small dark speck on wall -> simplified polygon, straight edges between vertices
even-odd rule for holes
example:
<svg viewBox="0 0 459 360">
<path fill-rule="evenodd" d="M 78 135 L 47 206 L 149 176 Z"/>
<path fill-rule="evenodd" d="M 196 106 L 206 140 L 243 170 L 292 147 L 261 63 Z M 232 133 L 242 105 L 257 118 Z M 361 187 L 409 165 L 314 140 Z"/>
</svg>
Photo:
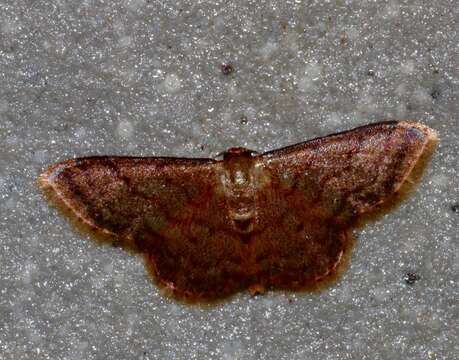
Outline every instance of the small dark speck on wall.
<svg viewBox="0 0 459 360">
<path fill-rule="evenodd" d="M 413 285 L 416 281 L 420 280 L 420 276 L 418 274 L 411 272 L 407 272 L 404 277 L 404 281 L 409 285 Z"/>
<path fill-rule="evenodd" d="M 221 65 L 221 70 L 224 76 L 225 75 L 229 75 L 233 73 L 234 72 L 234 68 L 232 64 L 228 63 L 226 63 Z"/>
<path fill-rule="evenodd" d="M 451 205 L 451 209 L 454 213 L 459 214 L 459 203 L 454 203 L 456 204 Z"/>
<path fill-rule="evenodd" d="M 441 93 L 440 94 L 440 90 L 436 89 L 433 89 L 430 94 L 432 98 L 433 99 L 435 100 L 439 98 Z"/>
</svg>

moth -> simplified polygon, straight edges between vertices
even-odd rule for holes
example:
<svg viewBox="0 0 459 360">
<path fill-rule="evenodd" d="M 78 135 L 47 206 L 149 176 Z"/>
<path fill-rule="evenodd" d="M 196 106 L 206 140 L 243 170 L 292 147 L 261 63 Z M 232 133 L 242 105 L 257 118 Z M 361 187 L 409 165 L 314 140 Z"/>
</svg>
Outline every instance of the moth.
<svg viewBox="0 0 459 360">
<path fill-rule="evenodd" d="M 155 157 L 123 157 L 109 156 L 80 158 L 63 161 L 52 166 L 40 176 L 39 181 L 52 203 L 64 210 L 76 222 L 102 238 L 143 255 L 147 266 L 158 284 L 180 299 L 203 301 L 222 298 L 245 289 L 260 293 L 268 289 L 302 290 L 316 288 L 336 276 L 351 248 L 351 232 L 363 218 L 397 195 L 436 138 L 435 131 L 419 123 L 407 121 L 390 121 L 365 126 L 260 154 L 244 148 L 231 148 L 223 153 L 223 159 Z"/>
</svg>

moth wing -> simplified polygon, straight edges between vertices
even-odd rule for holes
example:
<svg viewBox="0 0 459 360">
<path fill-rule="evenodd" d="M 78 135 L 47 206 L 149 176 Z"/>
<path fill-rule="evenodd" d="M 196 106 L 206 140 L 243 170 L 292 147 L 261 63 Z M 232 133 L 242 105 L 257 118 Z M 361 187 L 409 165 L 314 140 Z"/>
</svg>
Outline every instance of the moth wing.
<svg viewBox="0 0 459 360">
<path fill-rule="evenodd" d="M 124 246 L 144 253 L 155 276 L 162 283 L 182 296 L 193 296 L 218 294 L 233 291 L 238 281 L 232 282 L 232 277 L 240 277 L 242 254 L 234 235 L 227 228 L 228 221 L 224 198 L 217 184 L 217 163 L 209 159 L 145 158 L 116 157 L 95 157 L 65 161 L 52 167 L 40 177 L 41 185 L 56 204 L 69 210 L 70 216 L 90 227 L 98 234 L 106 235 Z"/>
<path fill-rule="evenodd" d="M 436 134 L 434 130 L 415 122 L 403 121 L 399 122 L 393 121 L 364 126 L 352 130 L 316 139 L 263 154 L 259 158 L 262 165 L 268 172 L 271 179 L 282 188 L 299 190 L 303 200 L 318 210 L 326 217 L 338 217 L 342 220 L 347 220 L 354 215 L 365 213 L 372 210 L 375 206 L 383 202 L 399 190 L 430 143 L 436 140 Z"/>
<path fill-rule="evenodd" d="M 269 278 L 270 285 L 277 287 L 305 287 L 333 273 L 339 264 L 348 244 L 346 231 L 359 215 L 370 211 L 399 190 L 420 158 L 430 141 L 435 139 L 435 132 L 427 127 L 413 122 L 386 122 L 366 126 L 266 153 L 258 156 L 258 165 L 262 170 L 265 185 L 258 193 L 258 211 L 262 230 L 257 238 L 257 258 L 263 277 Z"/>
</svg>

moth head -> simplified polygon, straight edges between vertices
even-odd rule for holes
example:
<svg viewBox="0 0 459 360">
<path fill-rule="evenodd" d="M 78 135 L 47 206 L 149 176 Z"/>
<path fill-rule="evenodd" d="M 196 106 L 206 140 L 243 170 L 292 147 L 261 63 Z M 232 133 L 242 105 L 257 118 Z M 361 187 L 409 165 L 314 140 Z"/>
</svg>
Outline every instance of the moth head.
<svg viewBox="0 0 459 360">
<path fill-rule="evenodd" d="M 258 152 L 242 147 L 233 147 L 219 154 L 223 159 L 224 160 L 226 160 L 235 157 L 248 157 L 248 158 L 252 157 L 257 154 L 258 154 Z"/>
</svg>

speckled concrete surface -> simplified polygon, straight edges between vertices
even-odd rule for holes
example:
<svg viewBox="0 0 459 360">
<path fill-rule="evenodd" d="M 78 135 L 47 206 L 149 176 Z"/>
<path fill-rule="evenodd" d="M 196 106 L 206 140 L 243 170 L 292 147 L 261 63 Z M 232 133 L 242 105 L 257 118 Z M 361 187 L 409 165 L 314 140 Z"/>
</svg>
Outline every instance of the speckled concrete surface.
<svg viewBox="0 0 459 360">
<path fill-rule="evenodd" d="M 220 1 L 93 0 L 73 1 L 0 0 L 0 359 L 458 359 L 458 286 L 459 163 L 458 8 L 455 0 L 431 1 L 240 1 L 232 3 Z M 263 151 L 386 118 L 417 119 L 438 130 L 441 141 L 417 192 L 391 213 L 360 231 L 350 267 L 339 283 L 317 294 L 270 293 L 256 298 L 242 293 L 221 304 L 205 308 L 180 304 L 161 295 L 146 274 L 141 259 L 114 248 L 100 247 L 74 230 L 67 221 L 47 205 L 37 187 L 36 177 L 47 165 L 66 158 L 98 154 L 212 156 L 231 146 L 244 146 Z M 223 62 L 233 64 L 234 72 L 225 76 L 220 69 Z M 409 285 L 405 278 L 410 271 L 420 279 Z"/>
</svg>

